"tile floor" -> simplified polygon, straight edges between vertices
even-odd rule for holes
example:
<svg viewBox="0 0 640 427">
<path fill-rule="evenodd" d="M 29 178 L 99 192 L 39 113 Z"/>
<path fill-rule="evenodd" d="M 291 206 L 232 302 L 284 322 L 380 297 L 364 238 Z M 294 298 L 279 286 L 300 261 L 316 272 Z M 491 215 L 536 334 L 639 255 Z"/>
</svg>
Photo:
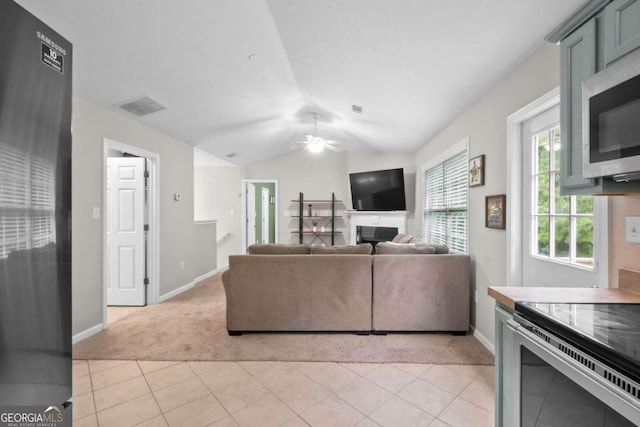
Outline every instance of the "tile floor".
<svg viewBox="0 0 640 427">
<path fill-rule="evenodd" d="M 353 426 L 432 426 L 494 426 L 493 366 L 452 365 L 273 362 L 177 362 L 76 360 L 74 364 L 74 396 L 74 427 L 95 426 L 260 426 L 320 426 L 324 427 Z"/>
</svg>

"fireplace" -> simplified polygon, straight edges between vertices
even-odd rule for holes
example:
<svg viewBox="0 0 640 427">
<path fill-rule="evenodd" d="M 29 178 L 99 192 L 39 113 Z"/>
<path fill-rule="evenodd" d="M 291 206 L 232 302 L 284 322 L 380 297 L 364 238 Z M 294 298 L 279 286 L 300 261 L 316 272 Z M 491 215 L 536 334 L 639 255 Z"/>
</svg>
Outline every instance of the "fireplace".
<svg viewBox="0 0 640 427">
<path fill-rule="evenodd" d="M 376 243 L 387 241 L 391 241 L 398 233 L 398 227 L 386 227 L 364 226 L 356 226 L 356 244 L 363 243 L 370 243 L 375 247 Z"/>
<path fill-rule="evenodd" d="M 350 244 L 356 244 L 359 235 L 361 242 L 369 242 L 373 244 L 382 241 L 390 240 L 398 234 L 406 233 L 407 211 L 347 211 L 347 214 L 350 218 Z M 372 236 L 372 238 L 367 238 L 363 239 L 363 235 Z M 394 234 L 391 235 L 389 229 L 393 229 Z M 376 229 L 373 233 L 370 229 Z M 360 227 L 360 232 L 357 231 Z"/>
</svg>

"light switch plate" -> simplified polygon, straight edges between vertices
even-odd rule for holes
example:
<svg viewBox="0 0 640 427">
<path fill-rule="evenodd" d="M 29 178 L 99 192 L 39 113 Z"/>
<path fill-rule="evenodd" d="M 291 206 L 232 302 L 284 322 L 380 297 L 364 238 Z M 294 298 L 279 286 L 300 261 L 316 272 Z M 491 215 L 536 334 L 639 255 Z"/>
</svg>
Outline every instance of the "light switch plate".
<svg viewBox="0 0 640 427">
<path fill-rule="evenodd" d="M 640 243 L 640 217 L 634 216 L 626 216 L 626 243 Z"/>
<path fill-rule="evenodd" d="M 92 219 L 96 220 L 100 219 L 100 208 L 98 207 L 93 207 L 92 214 Z"/>
</svg>

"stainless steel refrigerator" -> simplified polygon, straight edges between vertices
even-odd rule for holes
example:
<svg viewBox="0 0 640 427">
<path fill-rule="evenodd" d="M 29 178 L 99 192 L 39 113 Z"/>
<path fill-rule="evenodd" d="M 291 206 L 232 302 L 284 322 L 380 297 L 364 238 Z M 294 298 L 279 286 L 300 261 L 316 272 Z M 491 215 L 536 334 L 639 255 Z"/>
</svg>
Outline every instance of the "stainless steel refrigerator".
<svg viewBox="0 0 640 427">
<path fill-rule="evenodd" d="M 13 407 L 43 406 L 49 420 L 60 421 L 59 414 L 71 409 L 67 403 L 72 393 L 71 324 L 71 171 L 72 45 L 49 27 L 11 0 L 0 0 L 0 132 L 0 427 L 9 417 L 4 415 Z"/>
</svg>

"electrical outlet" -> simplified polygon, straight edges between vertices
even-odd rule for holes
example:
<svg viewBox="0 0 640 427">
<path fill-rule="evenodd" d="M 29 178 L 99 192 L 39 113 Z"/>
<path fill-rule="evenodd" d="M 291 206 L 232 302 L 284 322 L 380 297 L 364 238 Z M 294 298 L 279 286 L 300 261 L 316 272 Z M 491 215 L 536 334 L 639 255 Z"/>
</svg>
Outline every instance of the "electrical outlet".
<svg viewBox="0 0 640 427">
<path fill-rule="evenodd" d="M 185 268 L 185 263 L 184 261 L 180 261 L 180 270 L 184 270 Z"/>
<path fill-rule="evenodd" d="M 93 207 L 92 216 L 93 219 L 96 220 L 100 219 L 100 208 L 98 207 Z"/>
</svg>

